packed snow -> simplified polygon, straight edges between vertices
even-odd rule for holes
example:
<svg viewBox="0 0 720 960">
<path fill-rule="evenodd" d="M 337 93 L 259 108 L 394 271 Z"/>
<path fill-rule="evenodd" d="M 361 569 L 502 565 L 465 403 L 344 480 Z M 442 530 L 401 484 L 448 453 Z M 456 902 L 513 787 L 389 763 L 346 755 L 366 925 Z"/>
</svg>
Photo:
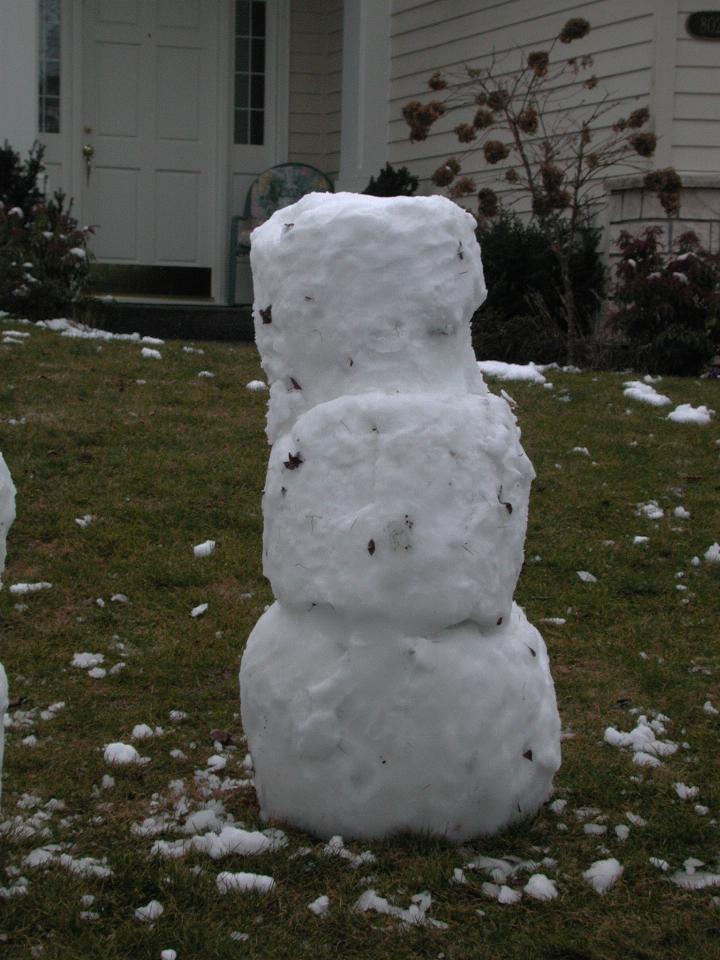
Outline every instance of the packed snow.
<svg viewBox="0 0 720 960">
<path fill-rule="evenodd" d="M 666 396 L 659 393 L 648 383 L 638 380 L 625 382 L 623 392 L 625 397 L 654 406 L 663 406 L 671 404 L 672 401 Z"/>
<path fill-rule="evenodd" d="M 687 403 L 678 405 L 675 409 L 668 414 L 667 419 L 677 423 L 692 423 L 700 425 L 706 425 L 710 423 L 716 412 L 703 405 L 695 407 Z"/>
<path fill-rule="evenodd" d="M 252 234 L 256 340 L 270 385 L 267 431 L 272 447 L 264 496 L 264 569 L 278 601 L 261 617 L 248 642 L 241 667 L 241 716 L 254 762 L 257 793 L 264 816 L 290 821 L 322 836 L 381 837 L 405 829 L 459 840 L 496 830 L 535 811 L 547 799 L 560 758 L 560 726 L 544 642 L 511 599 L 522 564 L 532 466 L 523 451 L 509 401 L 488 393 L 470 345 L 469 319 L 486 294 L 473 217 L 442 197 L 381 199 L 357 194 L 313 194 L 278 212 Z"/>
<path fill-rule="evenodd" d="M 15 502 L 16 490 L 8 467 L 0 451 L 0 590 L 2 586 L 2 577 L 5 565 L 7 548 L 6 543 L 9 530 L 15 519 Z M 6 714 L 9 704 L 9 693 L 7 677 L 2 663 L 0 663 L 0 801 L 2 796 L 2 775 L 4 748 L 4 731 L 6 723 Z"/>
<path fill-rule="evenodd" d="M 620 878 L 623 872 L 623 868 L 615 857 L 602 860 L 596 861 L 583 873 L 583 877 L 593 888 L 598 894 L 605 894 Z"/>
<path fill-rule="evenodd" d="M 193 547 L 193 552 L 194 556 L 200 558 L 210 556 L 215 551 L 216 541 L 212 540 L 208 540 Z"/>
<path fill-rule="evenodd" d="M 543 384 L 547 379 L 535 363 L 523 364 L 508 363 L 500 361 L 478 361 L 478 367 L 484 375 L 507 381 L 522 381 Z"/>
</svg>

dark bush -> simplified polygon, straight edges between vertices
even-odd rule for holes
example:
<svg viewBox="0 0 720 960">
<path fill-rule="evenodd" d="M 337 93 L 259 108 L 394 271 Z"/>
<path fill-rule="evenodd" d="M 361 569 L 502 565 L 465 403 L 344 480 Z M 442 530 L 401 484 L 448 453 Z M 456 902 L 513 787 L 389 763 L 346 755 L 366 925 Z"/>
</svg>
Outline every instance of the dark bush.
<svg viewBox="0 0 720 960">
<path fill-rule="evenodd" d="M 561 361 L 565 358 L 567 335 L 564 319 L 560 266 L 550 242 L 540 226 L 533 222 L 525 223 L 517 215 L 504 211 L 496 218 L 482 223 L 477 234 L 480 244 L 489 298 L 472 319 L 473 344 L 477 357 L 514 362 L 544 362 Z M 599 230 L 588 227 L 582 231 L 570 261 L 573 290 L 579 318 L 581 338 L 588 342 L 592 340 L 605 284 L 604 271 L 598 254 Z"/>
<path fill-rule="evenodd" d="M 406 196 L 413 196 L 418 187 L 419 180 L 409 172 L 408 168 L 403 166 L 396 169 L 388 162 L 376 177 L 371 177 L 370 181 L 363 194 L 381 197 Z"/>
<path fill-rule="evenodd" d="M 616 281 L 613 293 L 615 308 L 610 317 L 611 327 L 623 336 L 632 350 L 635 366 L 652 372 L 680 375 L 697 375 L 717 349 L 720 338 L 720 255 L 712 254 L 703 247 L 694 233 L 686 232 L 677 239 L 674 250 L 664 254 L 659 245 L 662 228 L 649 227 L 636 237 L 623 230 L 618 240 L 621 257 L 615 269 Z"/>
<path fill-rule="evenodd" d="M 15 315 L 37 320 L 77 313 L 78 309 L 88 303 L 86 295 L 89 277 L 88 230 L 79 227 L 62 193 L 56 193 L 47 203 L 36 186 L 43 169 L 41 147 L 33 147 L 25 164 L 6 144 L 0 152 L 0 308 Z"/>
</svg>

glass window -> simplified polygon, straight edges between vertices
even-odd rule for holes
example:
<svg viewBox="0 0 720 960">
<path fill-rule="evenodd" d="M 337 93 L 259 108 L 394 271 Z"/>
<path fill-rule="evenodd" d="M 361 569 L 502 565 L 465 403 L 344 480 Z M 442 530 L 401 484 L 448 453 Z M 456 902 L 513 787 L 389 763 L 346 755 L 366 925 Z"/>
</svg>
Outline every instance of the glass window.
<svg viewBox="0 0 720 960">
<path fill-rule="evenodd" d="M 40 0 L 39 9 L 39 129 L 40 133 L 60 133 L 60 96 L 61 92 L 60 71 L 60 0 Z"/>
<path fill-rule="evenodd" d="M 266 0 L 235 0 L 235 11 L 234 140 L 235 144 L 260 145 L 264 143 L 265 97 Z"/>
</svg>

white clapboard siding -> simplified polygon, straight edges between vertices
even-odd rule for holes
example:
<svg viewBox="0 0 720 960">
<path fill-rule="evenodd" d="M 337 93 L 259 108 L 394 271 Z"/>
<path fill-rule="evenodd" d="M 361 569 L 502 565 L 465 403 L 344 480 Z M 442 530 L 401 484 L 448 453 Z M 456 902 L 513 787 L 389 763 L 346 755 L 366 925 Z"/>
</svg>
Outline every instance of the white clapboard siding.
<svg viewBox="0 0 720 960">
<path fill-rule="evenodd" d="M 672 159 L 675 166 L 683 172 L 718 173 L 720 169 L 720 40 L 705 40 L 690 37 L 686 29 L 687 16 L 699 9 L 705 9 L 704 5 L 695 6 L 687 0 L 678 0 L 674 113 L 672 132 Z"/>
<path fill-rule="evenodd" d="M 340 116 L 340 98 L 342 71 L 342 0 L 291 0 L 289 133 L 288 142 L 288 157 L 290 161 L 308 163 L 335 177 L 339 168 Z"/>
<path fill-rule="evenodd" d="M 562 96 L 568 104 L 576 96 L 591 102 L 602 88 L 618 105 L 610 121 L 647 103 L 652 86 L 654 29 L 653 0 L 597 0 L 576 5 L 563 0 L 504 0 L 437 0 L 429 4 L 412 0 L 394 0 L 391 31 L 392 56 L 390 89 L 389 162 L 406 165 L 421 178 L 423 192 L 431 192 L 430 174 L 449 155 L 460 155 L 463 149 L 452 132 L 456 124 L 470 120 L 470 110 L 450 113 L 437 122 L 427 140 L 413 145 L 408 140 L 408 128 L 402 116 L 402 108 L 411 98 L 426 102 L 433 97 L 426 84 L 433 71 L 462 71 L 465 65 L 486 66 L 493 51 L 497 62 L 511 69 L 532 50 L 545 48 L 570 16 L 586 16 L 592 28 L 588 37 L 567 46 L 558 43 L 555 55 L 576 56 L 591 54 L 595 65 L 582 79 L 594 72 L 601 81 L 598 89 L 591 93 L 569 79 Z M 488 168 L 481 156 L 467 158 L 462 171 L 507 194 L 502 177 L 504 167 Z"/>
</svg>

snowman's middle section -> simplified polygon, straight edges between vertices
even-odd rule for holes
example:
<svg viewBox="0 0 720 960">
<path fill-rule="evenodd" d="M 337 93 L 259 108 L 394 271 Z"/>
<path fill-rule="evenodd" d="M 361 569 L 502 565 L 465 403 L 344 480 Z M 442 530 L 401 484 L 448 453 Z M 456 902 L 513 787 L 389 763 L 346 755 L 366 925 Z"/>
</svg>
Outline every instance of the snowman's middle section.
<svg viewBox="0 0 720 960">
<path fill-rule="evenodd" d="M 380 616 L 406 630 L 430 633 L 470 619 L 484 628 L 507 623 L 522 562 L 530 485 L 535 473 L 521 446 L 513 415 L 504 399 L 494 396 L 371 393 L 346 396 L 317 405 L 299 417 L 290 431 L 273 444 L 264 499 L 264 570 L 279 601 L 287 607 L 327 604 L 349 616 Z"/>
</svg>

